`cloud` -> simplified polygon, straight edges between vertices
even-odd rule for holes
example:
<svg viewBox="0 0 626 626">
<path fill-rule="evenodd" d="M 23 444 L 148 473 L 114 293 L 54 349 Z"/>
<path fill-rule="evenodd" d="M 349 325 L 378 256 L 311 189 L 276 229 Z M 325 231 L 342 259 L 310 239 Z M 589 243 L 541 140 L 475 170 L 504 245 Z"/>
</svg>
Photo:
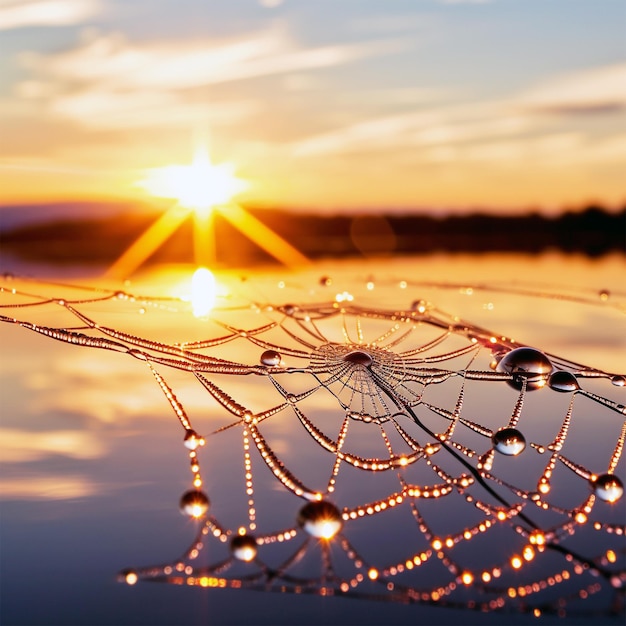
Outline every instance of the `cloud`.
<svg viewBox="0 0 626 626">
<path fill-rule="evenodd" d="M 16 96 L 24 98 L 46 98 L 51 111 L 89 126 L 120 128 L 165 124 L 187 124 L 198 116 L 205 115 L 217 122 L 232 123 L 251 113 L 254 108 L 251 102 L 228 103 L 221 108 L 193 91 L 207 86 L 257 78 L 333 67 L 369 57 L 392 53 L 410 46 L 406 41 L 384 40 L 353 44 L 341 44 L 310 48 L 299 48 L 281 28 L 273 28 L 242 39 L 218 42 L 194 41 L 139 44 L 129 42 L 119 34 L 90 36 L 74 49 L 52 54 L 23 53 L 19 58 L 19 64 L 34 75 L 15 87 Z"/>
<path fill-rule="evenodd" d="M 195 120 L 209 123 L 213 125 L 232 125 L 249 116 L 256 108 L 252 101 L 243 101 L 218 104 L 214 103 L 188 101 L 174 93 L 153 91 L 137 92 L 123 92 L 95 89 L 56 97 L 50 107 L 52 111 L 64 117 L 78 121 L 95 128 L 109 129 L 138 128 L 158 126 L 187 126 Z"/>
<path fill-rule="evenodd" d="M 10 0 L 0 4 L 0 30 L 8 30 L 29 27 L 51 27 L 79 24 L 101 13 L 101 3 L 97 0 Z"/>
<path fill-rule="evenodd" d="M 527 128 L 527 120 L 521 115 L 505 110 L 504 103 L 486 102 L 487 103 L 451 105 L 427 109 L 412 113 L 369 119 L 327 133 L 302 140 L 293 146 L 294 154 L 298 156 L 307 156 L 389 148 L 448 145 L 496 136 L 516 135 Z"/>
<path fill-rule="evenodd" d="M 70 430 L 42 432 L 34 432 L 8 428 L 0 428 L 0 435 L 3 447 L 2 456 L 3 462 L 28 462 L 54 455 L 60 455 L 76 459 L 92 459 L 102 457 L 106 452 L 105 448 L 95 435 L 86 432 Z"/>
<path fill-rule="evenodd" d="M 555 77 L 521 94 L 519 99 L 520 105 L 532 111 L 561 114 L 573 114 L 604 113 L 626 109 L 626 63 L 622 63 L 580 71 L 565 75 Z"/>
<path fill-rule="evenodd" d="M 560 76 L 555 76 L 549 81 L 499 100 L 452 104 L 391 116 L 372 117 L 320 134 L 305 138 L 293 144 L 292 149 L 296 156 L 314 156 L 380 150 L 392 148 L 447 148 L 433 152 L 444 160 L 464 154 L 474 160 L 516 159 L 523 154 L 534 153 L 540 144 L 535 137 L 555 135 L 545 114 L 603 114 L 626 108 L 626 64 L 618 64 Z M 476 150 L 459 152 L 453 149 L 476 143 Z M 509 142 L 498 146 L 486 140 L 495 138 Z M 578 127 L 574 124 L 561 138 L 567 135 L 571 138 Z M 558 142 L 553 145 L 561 148 L 567 153 L 566 142 Z M 513 137 L 519 137 L 519 143 L 510 143 Z M 525 141 L 529 149 L 521 148 Z M 608 154 L 608 147 L 602 152 Z"/>
<path fill-rule="evenodd" d="M 96 488 L 91 482 L 81 477 L 44 476 L 0 479 L 0 497 L 5 500 L 37 500 L 41 499 L 60 500 L 87 497 L 95 494 Z"/>
<path fill-rule="evenodd" d="M 57 80 L 107 84 L 118 89 L 152 88 L 162 90 L 191 88 L 296 71 L 331 67 L 378 55 L 392 53 L 406 48 L 407 41 L 385 40 L 356 44 L 341 44 L 299 50 L 281 30 L 273 29 L 235 41 L 209 44 L 205 42 L 177 42 L 141 45 L 128 43 L 121 35 L 99 36 L 85 42 L 78 48 L 52 55 L 29 53 L 21 55 L 22 66 Z"/>
</svg>

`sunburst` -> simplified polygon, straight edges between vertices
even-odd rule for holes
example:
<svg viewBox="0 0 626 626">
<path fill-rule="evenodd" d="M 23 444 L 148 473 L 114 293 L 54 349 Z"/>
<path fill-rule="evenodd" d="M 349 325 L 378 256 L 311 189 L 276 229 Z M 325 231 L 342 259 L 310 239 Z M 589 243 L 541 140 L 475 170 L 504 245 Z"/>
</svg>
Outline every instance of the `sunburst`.
<svg viewBox="0 0 626 626">
<path fill-rule="evenodd" d="M 236 203 L 234 198 L 248 187 L 248 183 L 236 176 L 234 167 L 231 163 L 213 164 L 205 147 L 196 150 L 193 161 L 186 165 L 172 165 L 148 170 L 146 176 L 136 184 L 154 196 L 174 199 L 175 203 L 144 231 L 124 252 L 106 272 L 107 277 L 119 279 L 128 277 L 135 271 L 188 219 L 193 219 L 194 245 L 194 261 L 197 266 L 208 266 L 214 263 L 216 255 L 213 223 L 214 213 L 219 213 L 248 238 L 279 261 L 288 266 L 300 266 L 308 264 L 309 260 L 288 242 Z"/>
</svg>

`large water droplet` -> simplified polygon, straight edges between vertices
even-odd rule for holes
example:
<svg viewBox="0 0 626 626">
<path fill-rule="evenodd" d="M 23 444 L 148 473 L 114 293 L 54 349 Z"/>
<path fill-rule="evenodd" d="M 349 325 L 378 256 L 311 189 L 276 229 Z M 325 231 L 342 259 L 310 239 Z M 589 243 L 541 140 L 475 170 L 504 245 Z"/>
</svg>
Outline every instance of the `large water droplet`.
<svg viewBox="0 0 626 626">
<path fill-rule="evenodd" d="M 372 356 L 368 353 L 364 351 L 359 350 L 355 350 L 344 355 L 343 358 L 344 361 L 349 362 L 356 365 L 361 365 L 365 367 L 370 367 L 373 361 Z"/>
<path fill-rule="evenodd" d="M 626 385 L 626 379 L 624 376 L 620 375 L 616 375 L 611 378 L 611 380 L 612 384 L 616 386 L 623 387 Z"/>
<path fill-rule="evenodd" d="M 554 390 L 560 392 L 573 392 L 579 390 L 580 387 L 576 378 L 572 373 L 565 371 L 556 371 L 550 375 L 548 382 L 549 387 Z"/>
<path fill-rule="evenodd" d="M 606 502 L 613 503 L 618 501 L 622 497 L 624 490 L 621 480 L 613 474 L 608 473 L 598 476 L 594 481 L 590 481 L 595 494 L 598 498 Z"/>
<path fill-rule="evenodd" d="M 548 358 L 541 352 L 535 349 L 527 347 L 521 347 L 510 351 L 500 360 L 497 366 L 497 370 L 503 372 L 513 375 L 513 380 L 509 383 L 518 390 L 522 388 L 524 379 L 526 380 L 526 386 L 527 390 L 539 389 L 545 385 L 549 376 L 553 369 L 552 365 Z"/>
<path fill-rule="evenodd" d="M 209 499 L 205 493 L 199 490 L 191 490 L 184 493 L 180 501 L 180 510 L 183 515 L 186 515 L 197 519 L 203 517 L 209 509 L 210 503 Z"/>
<path fill-rule="evenodd" d="M 522 433 L 518 429 L 505 427 L 500 429 L 493 434 L 492 438 L 492 442 L 496 451 L 507 456 L 517 456 L 525 449 L 526 441 Z"/>
<path fill-rule="evenodd" d="M 298 523 L 306 532 L 315 537 L 319 538 L 330 539 L 335 536 L 342 526 L 342 518 L 338 509 L 331 503 L 324 501 L 309 502 L 301 509 L 298 515 Z"/>
<path fill-rule="evenodd" d="M 267 350 L 262 353 L 260 360 L 261 364 L 267 366 L 272 367 L 280 365 L 281 359 L 281 354 L 274 350 Z"/>
<path fill-rule="evenodd" d="M 249 562 L 255 558 L 257 554 L 257 543 L 255 537 L 245 534 L 243 535 L 237 535 L 232 538 L 230 544 L 230 548 L 235 558 L 242 561 Z"/>
</svg>

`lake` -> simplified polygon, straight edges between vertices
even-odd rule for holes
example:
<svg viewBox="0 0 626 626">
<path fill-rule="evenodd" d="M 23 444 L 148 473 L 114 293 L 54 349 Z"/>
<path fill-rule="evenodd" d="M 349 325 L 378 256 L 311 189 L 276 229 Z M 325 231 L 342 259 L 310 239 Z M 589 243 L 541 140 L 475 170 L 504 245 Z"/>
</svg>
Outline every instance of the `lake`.
<svg viewBox="0 0 626 626">
<path fill-rule="evenodd" d="M 623 604 L 607 616 L 624 581 L 624 497 L 612 504 L 599 497 L 586 472 L 626 477 L 622 457 L 625 389 L 617 376 L 626 374 L 624 255 L 587 258 L 556 253 L 541 255 L 441 255 L 321 262 L 294 272 L 269 267 L 217 273 L 217 305 L 207 316 L 195 317 L 188 302 L 192 267 L 154 266 L 124 285 L 103 280 L 92 270 L 9 264 L 2 282 L 0 314 L 27 324 L 1 323 L 1 612 L 2 624 L 500 624 L 505 610 L 507 623 L 623 623 Z M 517 346 L 529 346 L 547 356 L 551 371 L 577 372 L 560 384 L 507 374 L 505 354 Z M 181 494 L 197 489 L 209 495 L 210 509 L 197 520 L 179 513 Z M 497 450 L 495 433 L 505 426 L 525 434 L 524 453 Z M 236 536 L 250 538 L 256 558 L 249 562 L 236 551 Z M 207 441 L 197 448 L 182 439 L 192 428 Z M 330 503 L 321 529 L 319 500 Z M 55 340 L 45 328 L 64 329 Z"/>
</svg>

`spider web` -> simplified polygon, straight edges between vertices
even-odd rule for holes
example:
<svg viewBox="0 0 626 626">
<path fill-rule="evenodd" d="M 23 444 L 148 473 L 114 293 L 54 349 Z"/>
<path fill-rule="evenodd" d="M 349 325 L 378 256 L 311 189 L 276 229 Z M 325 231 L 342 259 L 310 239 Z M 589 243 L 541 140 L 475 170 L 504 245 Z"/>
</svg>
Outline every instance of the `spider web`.
<svg viewBox="0 0 626 626">
<path fill-rule="evenodd" d="M 245 295 L 224 297 L 196 331 L 185 330 L 191 307 L 177 298 L 146 297 L 126 292 L 4 277 L 0 320 L 69 344 L 118 352 L 147 366 L 181 428 L 182 446 L 190 466 L 190 489 L 181 496 L 181 511 L 198 520 L 197 536 L 180 557 L 162 564 L 124 569 L 119 579 L 128 583 L 151 581 L 182 585 L 339 596 L 490 611 L 542 614 L 620 614 L 626 577 L 624 539 L 623 450 L 626 433 L 623 374 L 596 369 L 532 347 L 449 314 L 427 300 L 406 298 L 421 285 L 388 281 L 387 291 L 400 287 L 406 306 L 389 308 L 344 291 L 332 297 L 330 279 L 323 276 L 315 290 L 293 289 L 296 300 L 273 302 L 251 297 L 253 285 L 238 286 Z M 171 383 L 174 370 L 195 380 L 205 393 L 206 407 L 202 415 L 191 415 Z M 154 338 L 146 337 L 142 314 L 151 309 L 172 322 Z M 489 287 L 495 292 L 547 299 L 547 292 L 525 288 Z M 591 304 L 589 294 L 560 295 L 561 300 Z M 229 480 L 205 482 L 206 467 L 211 476 Z"/>
</svg>

